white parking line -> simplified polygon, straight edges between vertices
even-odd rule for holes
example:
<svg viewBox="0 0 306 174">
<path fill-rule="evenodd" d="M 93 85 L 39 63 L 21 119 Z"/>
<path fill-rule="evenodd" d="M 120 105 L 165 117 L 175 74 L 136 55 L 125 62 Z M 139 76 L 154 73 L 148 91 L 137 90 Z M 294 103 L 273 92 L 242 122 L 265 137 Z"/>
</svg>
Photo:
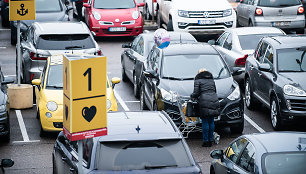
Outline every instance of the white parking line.
<svg viewBox="0 0 306 174">
<path fill-rule="evenodd" d="M 252 120 L 245 114 L 244 113 L 244 117 L 246 121 L 247 121 L 255 128 L 261 133 L 262 133 L 266 132 Z"/>
<path fill-rule="evenodd" d="M 16 114 L 19 124 L 20 128 L 23 138 L 23 140 L 27 142 L 28 140 L 29 142 L 29 139 L 26 129 L 22 116 L 21 111 L 19 110 L 15 110 Z"/>
<path fill-rule="evenodd" d="M 116 98 L 119 102 L 121 106 L 122 106 L 125 111 L 129 111 L 129 109 L 118 93 L 114 90 L 114 94 Z"/>
</svg>

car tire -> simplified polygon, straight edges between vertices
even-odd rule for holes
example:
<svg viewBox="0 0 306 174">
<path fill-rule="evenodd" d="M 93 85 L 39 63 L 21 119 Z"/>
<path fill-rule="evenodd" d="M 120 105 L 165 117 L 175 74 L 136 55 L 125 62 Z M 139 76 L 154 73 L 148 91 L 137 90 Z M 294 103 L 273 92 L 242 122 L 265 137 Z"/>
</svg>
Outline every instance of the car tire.
<svg viewBox="0 0 306 174">
<path fill-rule="evenodd" d="M 17 33 L 16 28 L 11 26 L 11 45 L 16 45 L 17 43 Z"/>
<path fill-rule="evenodd" d="M 9 21 L 4 18 L 4 15 L 1 15 L 2 22 L 1 22 L 3 27 L 9 27 Z M 2 9 L 1 11 L 3 11 Z"/>
<path fill-rule="evenodd" d="M 157 13 L 157 24 L 159 28 L 163 28 L 162 23 L 163 25 L 163 22 L 159 13 L 159 11 L 155 12 Z"/>
<path fill-rule="evenodd" d="M 40 120 L 38 119 L 40 119 L 40 114 L 39 109 L 38 107 L 36 115 L 36 119 Z"/>
<path fill-rule="evenodd" d="M 167 31 L 174 31 L 173 26 L 173 24 L 172 19 L 170 19 L 167 25 Z"/>
<path fill-rule="evenodd" d="M 210 170 L 210 174 L 215 174 L 214 168 L 211 166 Z"/>
<path fill-rule="evenodd" d="M 45 137 L 46 136 L 46 132 L 43 130 L 42 125 L 40 126 L 40 134 L 39 135 L 40 135 L 40 137 Z M 41 124 L 41 123 L 40 123 Z"/>
<path fill-rule="evenodd" d="M 304 34 L 305 30 L 304 28 L 300 28 L 302 29 L 297 29 L 296 32 L 296 34 Z"/>
<path fill-rule="evenodd" d="M 244 120 L 240 123 L 230 127 L 231 133 L 234 134 L 242 134 L 242 133 L 244 129 Z"/>
<path fill-rule="evenodd" d="M 57 174 L 57 171 L 55 163 L 54 155 L 52 155 L 52 159 L 53 169 L 52 171 L 54 171 L 51 173 L 56 174 Z"/>
<path fill-rule="evenodd" d="M 270 116 L 271 122 L 273 129 L 277 131 L 280 130 L 281 130 L 282 126 L 282 120 L 280 118 L 279 105 L 277 100 L 276 97 L 273 96 L 271 100 L 270 107 Z"/>
<path fill-rule="evenodd" d="M 127 76 L 125 72 L 125 70 L 122 66 L 122 80 L 125 82 L 129 81 L 128 80 Z"/>
<path fill-rule="evenodd" d="M 248 77 L 245 81 L 245 103 L 248 109 L 253 110 L 255 107 L 257 103 L 256 99 L 254 98 L 252 88 L 250 84 L 250 80 Z"/>
<path fill-rule="evenodd" d="M 133 75 L 133 89 L 134 95 L 137 99 L 138 98 L 140 97 L 140 93 L 139 86 L 137 83 L 136 79 L 136 75 Z"/>
<path fill-rule="evenodd" d="M 248 24 L 248 27 L 253 27 L 254 25 L 251 20 L 250 20 Z"/>
<path fill-rule="evenodd" d="M 10 128 L 10 119 L 9 121 L 10 118 L 8 113 L 7 112 L 8 118 L 8 122 L 7 126 L 8 132 L 3 138 L 4 142 L 9 142 L 10 140 L 10 131 L 11 133 Z"/>
<path fill-rule="evenodd" d="M 152 16 L 149 11 L 148 4 L 146 4 L 145 7 L 145 19 L 147 20 L 151 20 L 152 18 Z"/>
<path fill-rule="evenodd" d="M 145 95 L 143 90 L 143 86 L 141 86 L 140 91 L 140 110 L 148 110 L 148 108 L 145 103 L 144 95 Z"/>
</svg>

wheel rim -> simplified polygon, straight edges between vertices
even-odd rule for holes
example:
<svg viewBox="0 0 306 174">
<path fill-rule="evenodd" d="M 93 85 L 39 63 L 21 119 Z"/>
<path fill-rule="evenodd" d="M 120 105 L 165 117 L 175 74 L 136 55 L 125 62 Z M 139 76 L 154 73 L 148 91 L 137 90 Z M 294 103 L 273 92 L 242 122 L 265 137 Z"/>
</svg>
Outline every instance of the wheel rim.
<svg viewBox="0 0 306 174">
<path fill-rule="evenodd" d="M 271 118 L 272 126 L 275 127 L 276 127 L 278 121 L 277 118 L 277 108 L 275 100 L 273 100 L 271 106 Z"/>
<path fill-rule="evenodd" d="M 246 82 L 245 93 L 245 101 L 247 106 L 250 106 L 251 95 L 250 90 L 250 86 L 248 81 Z"/>
</svg>

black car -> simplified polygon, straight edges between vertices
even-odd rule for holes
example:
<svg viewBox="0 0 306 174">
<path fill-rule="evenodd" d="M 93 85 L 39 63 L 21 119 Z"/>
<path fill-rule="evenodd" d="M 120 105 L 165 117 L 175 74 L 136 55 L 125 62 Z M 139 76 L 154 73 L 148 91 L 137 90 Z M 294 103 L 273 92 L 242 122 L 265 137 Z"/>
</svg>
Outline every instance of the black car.
<svg viewBox="0 0 306 174">
<path fill-rule="evenodd" d="M 155 33 L 151 32 L 149 33 L 145 33 L 141 34 L 134 39 L 132 43 L 126 43 L 121 46 L 124 48 L 130 48 L 125 50 L 124 51 L 121 55 L 122 73 L 122 77 L 123 81 L 127 81 L 128 79 L 133 83 L 134 89 L 134 93 L 135 97 L 139 97 L 139 89 L 141 85 L 140 82 L 140 77 L 141 73 L 143 70 L 143 64 L 145 61 L 148 55 L 154 44 L 154 34 Z M 171 43 L 180 42 L 197 42 L 197 41 L 190 33 L 172 32 L 168 32 L 170 36 L 171 40 Z"/>
<path fill-rule="evenodd" d="M 296 132 L 269 132 L 271 133 L 253 134 L 240 136 L 227 146 L 224 151 L 222 150 L 215 150 L 211 152 L 211 157 L 214 159 L 211 164 L 210 170 L 210 174 L 301 174 L 306 172 L 306 133 Z"/>
<path fill-rule="evenodd" d="M 1 86 L 0 93 L 0 139 L 4 139 L 5 141 L 9 141 L 10 137 L 10 121 L 9 117 L 10 107 L 8 97 L 6 91 L 6 84 L 15 82 L 14 81 L 14 80 L 8 77 L 5 78 L 1 70 L 1 65 L 0 68 L 0 88 Z"/>
<path fill-rule="evenodd" d="M 245 89 L 245 100 L 246 106 L 250 109 L 256 109 L 258 101 L 268 107 L 270 111 L 271 122 L 274 129 L 277 130 L 281 129 L 284 125 L 299 122 L 305 122 L 306 118 L 306 83 L 305 79 L 306 75 L 306 61 L 304 61 L 306 50 L 306 36 L 293 35 L 291 36 L 283 36 L 267 37 L 262 39 L 255 50 L 255 53 L 247 58 L 246 64 Z"/>
<path fill-rule="evenodd" d="M 180 43 L 176 44 L 170 44 L 166 49 L 161 49 L 154 47 L 151 51 L 145 63 L 146 70 L 143 71 L 142 80 L 142 86 L 140 90 L 140 109 L 161 110 L 165 110 L 178 126 L 182 122 L 180 112 L 180 105 L 184 105 L 189 99 L 194 87 L 194 79 L 199 69 L 204 68 L 211 72 L 215 80 L 219 100 L 221 108 L 221 114 L 215 119 L 215 123 L 221 125 L 230 127 L 233 133 L 240 133 L 243 131 L 244 123 L 244 105 L 239 86 L 233 78 L 231 73 L 223 58 L 217 50 L 209 44 L 195 43 L 191 43 L 183 44 Z M 242 74 L 239 68 L 234 68 L 233 76 L 234 75 Z"/>
<path fill-rule="evenodd" d="M 32 23 L 36 21 L 37 22 L 62 21 L 68 21 L 70 20 L 68 14 L 69 11 L 73 9 L 70 5 L 69 7 L 63 2 L 68 0 L 35 0 L 36 18 L 35 20 L 24 20 L 20 22 L 20 30 L 21 32 L 25 32 Z M 11 44 L 16 44 L 17 42 L 17 22 L 13 20 L 10 24 L 11 30 Z"/>
<path fill-rule="evenodd" d="M 136 174 L 144 173 L 198 174 L 202 173 L 200 168 L 195 161 L 185 140 L 176 126 L 165 112 L 113 112 L 107 114 L 107 135 L 99 137 L 83 140 L 83 173 L 114 173 Z M 58 137 L 55 144 L 52 156 L 53 164 L 53 173 L 78 173 L 77 163 L 78 159 L 77 141 L 70 142 L 61 131 Z"/>
</svg>

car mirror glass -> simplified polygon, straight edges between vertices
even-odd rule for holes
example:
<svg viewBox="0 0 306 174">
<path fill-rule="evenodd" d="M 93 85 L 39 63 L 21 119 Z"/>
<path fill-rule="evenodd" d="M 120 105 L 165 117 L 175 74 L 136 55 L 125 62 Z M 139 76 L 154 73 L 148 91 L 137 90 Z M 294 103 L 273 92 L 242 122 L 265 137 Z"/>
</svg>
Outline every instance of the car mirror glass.
<svg viewBox="0 0 306 174">
<path fill-rule="evenodd" d="M 245 71 L 241 68 L 237 67 L 233 67 L 233 69 L 232 76 L 236 76 L 241 74 Z"/>
<path fill-rule="evenodd" d="M 210 154 L 210 156 L 214 159 L 222 159 L 223 157 L 223 150 L 213 150 Z"/>
</svg>

